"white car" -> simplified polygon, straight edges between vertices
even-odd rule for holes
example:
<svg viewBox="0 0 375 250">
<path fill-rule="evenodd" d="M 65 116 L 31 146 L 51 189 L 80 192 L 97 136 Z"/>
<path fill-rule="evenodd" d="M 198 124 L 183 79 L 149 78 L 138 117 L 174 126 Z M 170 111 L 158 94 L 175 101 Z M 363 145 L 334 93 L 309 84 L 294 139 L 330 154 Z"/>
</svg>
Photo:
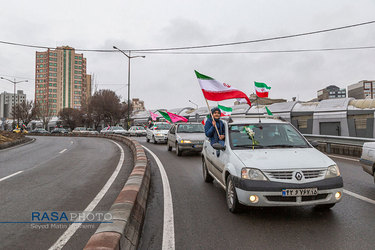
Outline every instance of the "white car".
<svg viewBox="0 0 375 250">
<path fill-rule="evenodd" d="M 169 131 L 168 135 L 167 148 L 168 151 L 171 151 L 173 147 L 176 149 L 176 155 L 181 156 L 183 152 L 189 151 L 192 152 L 201 152 L 203 147 L 203 143 L 206 137 L 204 127 L 201 123 L 193 122 L 188 123 L 178 123 L 173 125 Z"/>
<path fill-rule="evenodd" d="M 360 162 L 364 171 L 374 177 L 374 183 L 375 181 L 375 142 L 368 142 L 363 144 L 362 153 L 360 160 Z"/>
<path fill-rule="evenodd" d="M 167 123 L 163 122 L 156 122 L 148 128 L 147 129 L 146 141 L 149 142 L 151 141 L 155 144 L 160 142 L 165 143 L 167 142 L 167 136 L 168 132 L 171 127 L 171 125 Z"/>
<path fill-rule="evenodd" d="M 102 134 L 115 134 L 126 135 L 128 134 L 127 130 L 126 130 L 120 126 L 110 126 L 112 127 L 102 129 L 100 132 Z"/>
<path fill-rule="evenodd" d="M 206 182 L 211 182 L 215 179 L 226 191 L 227 205 L 231 212 L 238 212 L 243 205 L 250 206 L 293 206 L 314 205 L 322 209 L 329 209 L 341 200 L 343 192 L 343 181 L 336 163 L 312 146 L 290 123 L 275 119 L 241 118 L 232 118 L 228 122 L 224 121 L 226 134 L 225 139 L 225 146 L 216 143 L 211 146 L 207 138 L 203 145 L 202 158 L 203 177 Z"/>
<path fill-rule="evenodd" d="M 128 131 L 130 137 L 131 136 L 146 136 L 147 133 L 144 127 L 140 126 L 133 126 L 131 127 L 130 127 Z"/>
</svg>

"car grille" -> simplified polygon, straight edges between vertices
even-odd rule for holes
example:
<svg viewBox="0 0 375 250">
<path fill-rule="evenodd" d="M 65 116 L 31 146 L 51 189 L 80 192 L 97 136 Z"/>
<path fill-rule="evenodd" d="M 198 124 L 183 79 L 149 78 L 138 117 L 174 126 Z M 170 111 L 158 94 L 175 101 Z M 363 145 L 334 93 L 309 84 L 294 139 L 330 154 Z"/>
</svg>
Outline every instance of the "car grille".
<svg viewBox="0 0 375 250">
<path fill-rule="evenodd" d="M 292 179 L 292 177 L 293 171 L 264 171 L 264 172 L 269 178 L 274 179 Z"/>
<path fill-rule="evenodd" d="M 305 178 L 305 179 L 309 179 L 321 177 L 324 175 L 325 171 L 326 170 L 322 169 L 318 170 L 304 170 L 302 171 Z"/>
<path fill-rule="evenodd" d="M 286 171 L 264 171 L 264 172 L 267 176 L 269 179 L 288 180 L 292 180 L 293 176 L 294 170 L 288 170 Z M 312 179 L 322 177 L 324 176 L 326 170 L 324 169 L 306 169 L 308 170 L 304 170 L 300 171 L 303 173 L 305 179 Z"/>
</svg>

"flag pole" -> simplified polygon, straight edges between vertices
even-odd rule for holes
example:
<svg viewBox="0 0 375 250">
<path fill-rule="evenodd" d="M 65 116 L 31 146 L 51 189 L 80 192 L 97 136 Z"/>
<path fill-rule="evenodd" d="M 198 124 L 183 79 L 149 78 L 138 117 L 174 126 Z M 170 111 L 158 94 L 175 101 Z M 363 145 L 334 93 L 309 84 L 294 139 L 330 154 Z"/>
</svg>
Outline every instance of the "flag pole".
<svg viewBox="0 0 375 250">
<path fill-rule="evenodd" d="M 259 110 L 259 98 L 257 94 L 256 97 L 257 103 L 258 115 L 259 123 L 261 123 L 260 115 Z"/>
<path fill-rule="evenodd" d="M 204 97 L 205 100 L 209 111 L 212 119 L 214 120 L 213 115 L 209 106 L 207 99 Z M 220 134 L 216 125 L 215 123 L 215 126 L 214 126 L 219 137 L 220 137 Z"/>
</svg>

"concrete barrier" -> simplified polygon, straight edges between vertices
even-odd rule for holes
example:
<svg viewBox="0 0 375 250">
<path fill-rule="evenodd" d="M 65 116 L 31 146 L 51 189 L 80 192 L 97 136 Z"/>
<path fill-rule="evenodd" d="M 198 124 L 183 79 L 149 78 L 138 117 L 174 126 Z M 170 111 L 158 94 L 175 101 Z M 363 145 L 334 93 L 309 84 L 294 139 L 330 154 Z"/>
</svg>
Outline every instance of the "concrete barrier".
<svg viewBox="0 0 375 250">
<path fill-rule="evenodd" d="M 84 248 L 85 249 L 136 249 L 138 244 L 142 229 L 144 219 L 146 211 L 146 207 L 150 184 L 150 167 L 144 150 L 140 143 L 134 139 L 119 135 L 96 135 L 84 134 L 80 135 L 70 134 L 62 134 L 56 136 L 74 136 L 106 138 L 121 142 L 127 145 L 131 150 L 133 154 L 134 167 L 128 179 L 108 212 L 112 215 L 111 223 L 102 223 L 91 237 Z M 54 136 L 56 135 L 45 134 L 44 136 Z"/>
</svg>

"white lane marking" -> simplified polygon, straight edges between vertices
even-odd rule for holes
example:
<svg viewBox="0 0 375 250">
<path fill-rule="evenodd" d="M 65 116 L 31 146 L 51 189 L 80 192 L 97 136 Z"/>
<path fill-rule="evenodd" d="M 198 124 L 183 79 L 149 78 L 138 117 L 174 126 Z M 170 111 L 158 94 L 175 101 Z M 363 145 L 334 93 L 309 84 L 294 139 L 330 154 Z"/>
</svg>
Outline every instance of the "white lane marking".
<svg viewBox="0 0 375 250">
<path fill-rule="evenodd" d="M 60 154 L 65 152 L 67 149 L 63 149 L 63 150 L 59 152 Z"/>
<path fill-rule="evenodd" d="M 86 214 L 92 211 L 97 205 L 99 203 L 110 187 L 115 180 L 118 174 L 119 173 L 124 161 L 124 150 L 117 142 L 110 140 L 120 148 L 121 154 L 120 159 L 116 168 L 114 172 L 100 191 L 96 196 L 86 208 L 83 213 Z M 69 227 L 64 233 L 49 249 L 51 250 L 58 249 L 62 249 L 69 240 L 74 234 L 81 225 L 83 223 L 72 223 Z M 78 222 L 78 218 L 76 221 Z"/>
<path fill-rule="evenodd" d="M 172 197 L 171 193 L 170 186 L 166 172 L 159 158 L 149 149 L 144 146 L 141 146 L 145 149 L 153 156 L 158 166 L 161 175 L 163 187 L 164 207 L 163 231 L 162 249 L 175 249 L 174 223 L 173 212 L 173 208 Z"/>
<path fill-rule="evenodd" d="M 19 174 L 23 172 L 24 171 L 19 171 L 17 172 L 7 176 L 0 179 L 0 182 L 12 177 Z"/>
<path fill-rule="evenodd" d="M 359 159 L 351 158 L 344 157 L 340 156 L 333 155 L 329 155 L 327 156 L 337 158 L 347 160 L 358 162 L 359 162 Z"/>
<path fill-rule="evenodd" d="M 370 199 L 366 197 L 360 195 L 344 189 L 343 192 L 349 195 L 361 200 L 375 205 L 375 200 Z"/>
</svg>

